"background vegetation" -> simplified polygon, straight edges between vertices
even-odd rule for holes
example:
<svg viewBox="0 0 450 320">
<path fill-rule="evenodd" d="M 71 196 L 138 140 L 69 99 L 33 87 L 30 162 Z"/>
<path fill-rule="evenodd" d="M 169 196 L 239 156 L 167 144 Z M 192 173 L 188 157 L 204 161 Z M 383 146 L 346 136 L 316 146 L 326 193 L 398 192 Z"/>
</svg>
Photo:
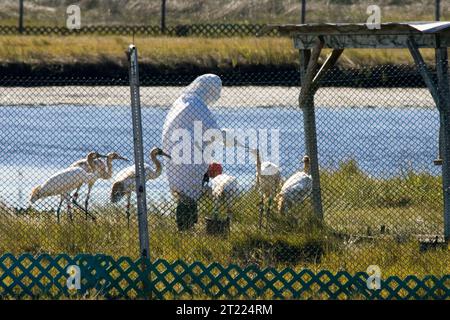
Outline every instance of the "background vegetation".
<svg viewBox="0 0 450 320">
<path fill-rule="evenodd" d="M 167 24 L 214 23 L 298 23 L 300 19 L 300 0 L 167 0 Z M 65 9 L 72 4 L 77 4 L 81 6 L 83 23 L 93 25 L 118 24 L 159 24 L 161 0 L 81 0 L 77 1 L 67 0 L 25 0 L 25 25 L 65 25 Z M 307 22 L 365 22 L 367 18 L 366 9 L 375 2 L 368 0 L 307 0 Z M 381 0 L 376 2 L 382 9 L 382 15 L 383 21 L 405 21 L 434 20 L 434 0 Z M 0 18 L 3 24 L 10 24 L 17 25 L 18 7 L 18 0 L 2 0 L 0 6 Z M 450 4 L 445 1 L 441 1 L 443 17 L 449 12 Z"/>
<path fill-rule="evenodd" d="M 157 38 L 137 37 L 134 42 L 139 46 L 142 61 L 163 70 L 179 66 L 189 68 L 214 66 L 238 68 L 240 67 L 277 66 L 285 68 L 298 68 L 298 56 L 289 39 L 227 38 L 214 39 L 196 38 Z M 91 36 L 69 37 L 47 36 L 0 36 L 0 63 L 4 66 L 11 63 L 24 63 L 30 65 L 60 65 L 82 63 L 111 63 L 123 65 L 124 61 L 123 50 L 134 40 L 131 36 Z M 211 0 L 189 1 L 169 0 L 167 4 L 167 25 L 202 23 L 298 23 L 300 18 L 300 0 Z M 135 24 L 158 25 L 160 17 L 160 0 L 127 0 L 81 0 L 77 2 L 82 9 L 82 25 L 129 25 Z M 365 22 L 367 18 L 366 8 L 372 1 L 340 0 L 317 0 L 307 2 L 307 22 Z M 414 21 L 434 19 L 434 0 L 411 1 L 383 0 L 377 3 L 382 9 L 382 21 Z M 66 17 L 65 10 L 74 1 L 34 0 L 25 0 L 25 26 L 40 25 L 55 25 L 64 26 Z M 409 53 L 403 50 L 347 50 L 339 62 L 342 67 L 356 67 L 361 65 L 404 64 L 410 62 Z M 17 25 L 18 13 L 18 0 L 5 0 L 0 3 L 0 25 Z M 442 2 L 443 21 L 450 8 L 450 3 Z M 434 55 L 427 51 L 426 58 L 432 60 Z"/>
</svg>

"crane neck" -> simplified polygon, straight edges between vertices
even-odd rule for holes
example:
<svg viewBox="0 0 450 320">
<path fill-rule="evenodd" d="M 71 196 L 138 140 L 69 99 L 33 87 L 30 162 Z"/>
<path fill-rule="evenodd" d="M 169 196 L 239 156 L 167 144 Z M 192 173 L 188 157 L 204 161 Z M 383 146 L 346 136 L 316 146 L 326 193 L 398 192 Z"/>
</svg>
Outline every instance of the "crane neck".
<svg viewBox="0 0 450 320">
<path fill-rule="evenodd" d="M 89 170 L 92 172 L 94 172 L 96 167 L 95 162 L 95 161 L 94 157 L 88 156 L 87 158 L 87 162 Z"/>
<path fill-rule="evenodd" d="M 152 179 L 156 179 L 157 178 L 161 175 L 162 171 L 162 165 L 156 154 L 151 153 L 150 158 L 153 163 L 155 166 L 155 171 L 151 172 L 150 173 L 148 178 Z"/>
<path fill-rule="evenodd" d="M 112 177 L 113 170 L 112 165 L 113 159 L 110 157 L 108 157 L 106 162 L 107 164 L 107 177 L 110 178 Z"/>
</svg>

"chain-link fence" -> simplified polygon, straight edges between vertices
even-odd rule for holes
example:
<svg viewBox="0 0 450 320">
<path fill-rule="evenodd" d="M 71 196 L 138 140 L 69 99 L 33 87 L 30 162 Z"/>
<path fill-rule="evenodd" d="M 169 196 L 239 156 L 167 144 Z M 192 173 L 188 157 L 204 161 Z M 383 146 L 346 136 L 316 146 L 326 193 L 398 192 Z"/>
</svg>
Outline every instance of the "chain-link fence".
<svg viewBox="0 0 450 320">
<path fill-rule="evenodd" d="M 263 28 L 265 24 L 184 24 L 180 25 L 169 26 L 163 30 L 158 25 L 114 25 L 92 26 L 81 27 L 80 29 L 70 29 L 66 27 L 52 26 L 34 26 L 19 28 L 15 26 L 0 26 L 0 35 L 15 35 L 19 34 L 30 35 L 59 35 L 63 36 L 70 35 L 134 35 L 157 36 L 163 36 L 186 37 L 190 36 L 203 37 L 222 37 L 245 36 L 256 36 Z M 268 36 L 274 36 L 279 35 L 277 31 L 273 31 L 264 35 Z"/>
<path fill-rule="evenodd" d="M 151 258 L 246 265 L 289 266 L 295 269 L 363 271 L 370 265 L 378 265 L 384 274 L 448 274 L 449 256 L 446 250 L 422 250 L 419 238 L 441 236 L 443 228 L 443 212 L 441 168 L 432 163 L 438 156 L 439 116 L 431 96 L 411 66 L 370 68 L 348 71 L 332 69 L 324 79 L 315 99 L 323 209 L 325 218 L 321 222 L 314 216 L 310 198 L 311 180 L 305 155 L 302 111 L 298 106 L 299 86 L 265 85 L 231 85 L 215 76 L 203 76 L 189 86 L 185 78 L 161 85 L 142 86 L 140 92 L 146 172 L 146 185 Z M 28 79 L 20 86 L 5 79 L 1 84 L 0 107 L 1 130 L 0 211 L 0 253 L 103 253 L 115 256 L 139 257 L 134 166 L 133 137 L 128 79 L 116 80 L 115 86 L 101 85 L 109 79 L 98 79 L 96 85 L 80 85 L 80 79 L 56 79 L 57 86 L 41 86 L 39 80 Z M 250 83 L 263 77 L 257 74 L 239 74 Z M 390 83 L 390 87 L 379 86 L 382 81 Z M 86 203 L 89 185 L 93 188 Z M 58 221 L 57 208 L 62 203 Z"/>
</svg>

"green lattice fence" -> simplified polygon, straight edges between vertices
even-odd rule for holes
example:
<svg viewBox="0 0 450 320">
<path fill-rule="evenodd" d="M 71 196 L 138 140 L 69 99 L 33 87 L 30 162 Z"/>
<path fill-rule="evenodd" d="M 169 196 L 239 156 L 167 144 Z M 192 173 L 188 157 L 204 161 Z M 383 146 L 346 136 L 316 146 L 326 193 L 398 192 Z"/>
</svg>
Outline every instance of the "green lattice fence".
<svg viewBox="0 0 450 320">
<path fill-rule="evenodd" d="M 366 285 L 367 273 L 361 272 L 353 275 L 343 271 L 335 273 L 327 271 L 314 272 L 305 269 L 297 271 L 290 268 L 280 269 L 251 266 L 243 268 L 236 265 L 223 266 L 217 263 L 213 263 L 207 266 L 199 262 L 189 263 L 181 261 L 170 262 L 163 260 L 157 260 L 150 264 L 146 263 L 146 271 L 142 271 L 142 260 L 136 260 L 126 257 L 116 259 L 105 255 L 78 255 L 73 257 L 63 254 L 55 256 L 44 254 L 35 257 L 26 253 L 17 257 L 11 254 L 6 254 L 0 257 L 0 298 L 55 298 L 78 297 L 118 298 L 122 299 L 152 297 L 157 299 L 180 298 L 216 298 L 319 299 L 450 299 L 450 276 L 438 277 L 432 275 L 421 278 L 410 276 L 402 279 L 393 275 L 381 281 L 381 290 L 369 290 Z M 67 268 L 70 264 L 80 266 L 81 276 L 81 290 L 75 294 L 67 289 Z M 152 281 L 145 282 L 141 281 L 148 278 L 148 271 L 152 276 Z"/>
</svg>

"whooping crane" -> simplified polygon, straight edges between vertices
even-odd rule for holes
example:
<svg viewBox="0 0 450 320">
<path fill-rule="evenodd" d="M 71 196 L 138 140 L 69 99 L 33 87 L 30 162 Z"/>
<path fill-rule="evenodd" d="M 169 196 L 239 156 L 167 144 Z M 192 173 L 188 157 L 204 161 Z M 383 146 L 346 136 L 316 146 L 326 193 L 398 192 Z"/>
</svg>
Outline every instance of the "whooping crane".
<svg viewBox="0 0 450 320">
<path fill-rule="evenodd" d="M 269 161 L 261 162 L 261 159 L 259 149 L 251 150 L 251 151 L 256 157 L 256 185 L 257 189 L 260 194 L 259 211 L 259 229 L 263 228 L 262 227 L 262 223 L 263 219 L 264 211 L 266 211 L 266 227 L 268 227 L 268 223 L 273 200 L 280 185 L 281 179 L 281 175 L 280 168 L 275 164 Z"/>
<path fill-rule="evenodd" d="M 304 167 L 303 171 L 299 171 L 292 175 L 283 185 L 278 196 L 278 210 L 282 215 L 287 210 L 294 204 L 300 203 L 304 201 L 311 194 L 312 188 L 312 179 L 310 173 L 310 159 L 307 155 L 303 159 Z"/>
<path fill-rule="evenodd" d="M 135 165 L 126 168 L 119 172 L 115 178 L 111 190 L 111 202 L 115 203 L 119 202 L 122 198 L 126 196 L 127 201 L 126 208 L 127 222 L 129 227 L 130 219 L 130 208 L 131 194 L 135 191 L 136 187 L 135 178 L 136 180 Z M 153 148 L 150 153 L 150 158 L 152 163 L 154 164 L 155 170 L 153 170 L 151 166 L 145 163 L 145 180 L 152 180 L 157 178 L 161 175 L 162 171 L 162 165 L 156 156 L 163 156 L 167 157 L 171 159 L 170 155 L 169 155 L 159 148 Z"/>
<path fill-rule="evenodd" d="M 117 160 L 130 161 L 126 158 L 121 156 L 115 152 L 106 154 L 106 164 L 100 159 L 95 159 L 94 162 L 93 173 L 95 174 L 92 179 L 88 183 L 88 188 L 85 201 L 85 205 L 84 210 L 86 214 L 86 220 L 88 215 L 88 208 L 91 190 L 96 181 L 99 179 L 109 180 L 112 176 L 113 170 L 112 164 L 113 160 Z M 85 171 L 90 172 L 91 168 L 88 163 L 86 159 L 82 159 L 73 163 L 70 167 L 79 167 L 85 170 Z M 73 194 L 73 200 L 75 203 L 78 196 L 79 189 Z"/>
<path fill-rule="evenodd" d="M 57 211 L 57 221 L 60 222 L 60 210 L 64 199 L 67 203 L 67 213 L 70 219 L 72 220 L 70 201 L 70 192 L 81 187 L 81 185 L 89 182 L 96 175 L 93 173 L 95 164 L 94 165 L 95 158 L 104 157 L 96 152 L 90 152 L 87 156 L 86 160 L 90 170 L 89 172 L 79 167 L 70 167 L 56 173 L 48 179 L 42 184 L 32 189 L 30 200 L 31 205 L 38 200 L 48 197 L 58 195 L 60 196 L 60 200 Z"/>
</svg>

